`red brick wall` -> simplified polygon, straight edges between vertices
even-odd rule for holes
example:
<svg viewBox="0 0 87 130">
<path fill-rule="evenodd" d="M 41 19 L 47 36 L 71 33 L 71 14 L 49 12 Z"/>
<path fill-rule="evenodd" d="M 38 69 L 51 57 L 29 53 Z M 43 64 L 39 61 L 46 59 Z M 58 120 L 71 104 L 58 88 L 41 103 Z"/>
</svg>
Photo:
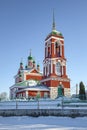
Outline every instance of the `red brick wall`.
<svg viewBox="0 0 87 130">
<path fill-rule="evenodd" d="M 47 85 L 49 87 L 58 87 L 60 83 L 61 82 L 65 89 L 66 88 L 70 88 L 70 82 L 64 81 L 60 82 L 62 81 L 53 80 L 49 80 L 49 81 L 44 82 L 44 85 Z"/>
<path fill-rule="evenodd" d="M 26 80 L 32 79 L 35 80 L 42 80 L 42 76 L 29 75 L 26 75 Z"/>
</svg>

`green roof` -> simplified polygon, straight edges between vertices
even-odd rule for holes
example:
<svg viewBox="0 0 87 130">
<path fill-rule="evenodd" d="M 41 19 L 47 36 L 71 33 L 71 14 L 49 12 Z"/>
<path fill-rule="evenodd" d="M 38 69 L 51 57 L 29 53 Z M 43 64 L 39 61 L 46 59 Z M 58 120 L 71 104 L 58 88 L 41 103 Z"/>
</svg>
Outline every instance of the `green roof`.
<svg viewBox="0 0 87 130">
<path fill-rule="evenodd" d="M 52 30 L 52 32 L 50 34 L 63 36 L 62 33 L 59 32 L 55 30 Z"/>
<path fill-rule="evenodd" d="M 17 86 L 27 86 L 26 81 L 21 82 L 14 84 Z"/>
</svg>

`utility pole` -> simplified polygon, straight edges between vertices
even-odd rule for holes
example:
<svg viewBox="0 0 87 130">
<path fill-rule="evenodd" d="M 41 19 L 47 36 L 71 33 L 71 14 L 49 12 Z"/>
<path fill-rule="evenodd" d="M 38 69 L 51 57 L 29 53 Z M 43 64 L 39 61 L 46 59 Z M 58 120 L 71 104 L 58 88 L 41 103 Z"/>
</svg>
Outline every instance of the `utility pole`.
<svg viewBox="0 0 87 130">
<path fill-rule="evenodd" d="M 76 84 L 76 98 L 78 94 L 78 84 Z"/>
</svg>

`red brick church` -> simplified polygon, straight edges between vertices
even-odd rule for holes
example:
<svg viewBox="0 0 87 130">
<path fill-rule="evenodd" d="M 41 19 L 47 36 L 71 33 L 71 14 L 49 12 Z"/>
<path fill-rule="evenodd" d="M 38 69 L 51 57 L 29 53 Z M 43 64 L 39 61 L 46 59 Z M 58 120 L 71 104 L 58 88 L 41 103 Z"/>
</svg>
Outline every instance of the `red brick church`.
<svg viewBox="0 0 87 130">
<path fill-rule="evenodd" d="M 45 56 L 43 62 L 43 73 L 40 72 L 40 66 L 38 63 L 36 66 L 36 63 L 32 56 L 31 52 L 27 59 L 27 65 L 24 67 L 23 63 L 21 62 L 17 73 L 15 76 L 15 83 L 14 85 L 10 87 L 10 95 L 11 99 L 18 98 L 36 98 L 39 94 L 39 97 L 44 98 L 49 97 L 52 99 L 54 99 L 58 97 L 58 96 L 62 96 L 62 95 L 66 96 L 70 96 L 70 80 L 67 75 L 66 72 L 66 59 L 64 53 L 64 39 L 63 34 L 56 30 L 54 16 L 53 14 L 53 22 L 52 29 L 51 33 L 49 33 L 45 40 Z"/>
</svg>

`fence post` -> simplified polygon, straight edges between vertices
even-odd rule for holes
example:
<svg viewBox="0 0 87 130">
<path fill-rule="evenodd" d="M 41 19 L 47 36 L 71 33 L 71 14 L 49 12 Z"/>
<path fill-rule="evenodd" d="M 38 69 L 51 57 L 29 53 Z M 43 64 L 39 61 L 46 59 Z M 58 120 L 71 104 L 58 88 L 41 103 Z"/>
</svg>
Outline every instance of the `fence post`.
<svg viewBox="0 0 87 130">
<path fill-rule="evenodd" d="M 37 109 L 39 109 L 39 99 L 37 99 L 38 103 Z"/>
<path fill-rule="evenodd" d="M 16 109 L 18 109 L 18 103 L 16 99 Z"/>
<path fill-rule="evenodd" d="M 62 98 L 62 104 L 61 102 L 62 106 L 62 112 L 63 110 L 63 95 Z"/>
</svg>

